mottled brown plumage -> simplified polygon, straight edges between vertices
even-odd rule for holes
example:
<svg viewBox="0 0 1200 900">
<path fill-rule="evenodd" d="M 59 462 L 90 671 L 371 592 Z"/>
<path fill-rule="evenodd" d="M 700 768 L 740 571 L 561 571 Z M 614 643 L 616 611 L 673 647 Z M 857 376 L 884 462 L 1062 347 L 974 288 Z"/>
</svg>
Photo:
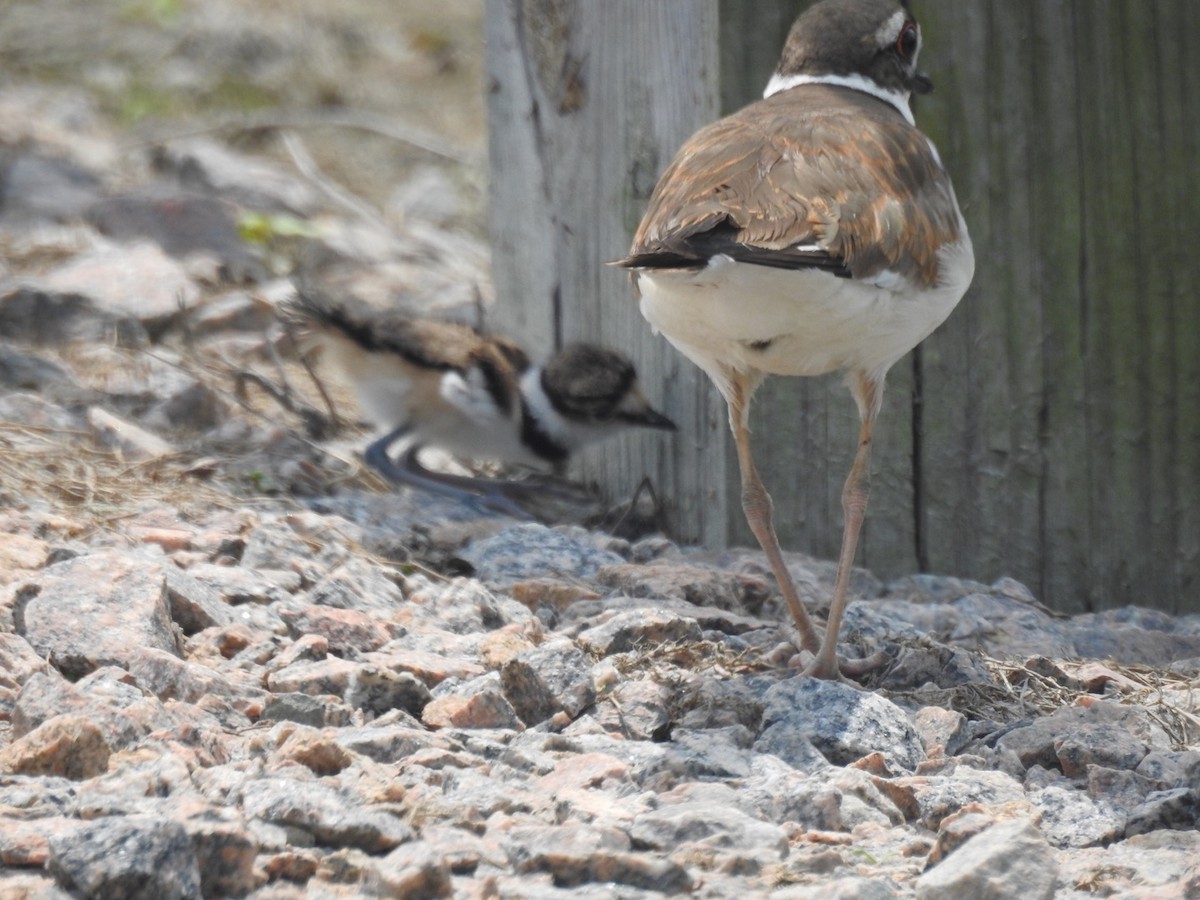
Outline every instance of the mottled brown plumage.
<svg viewBox="0 0 1200 900">
<path fill-rule="evenodd" d="M 936 282 L 939 248 L 959 238 L 959 218 L 950 181 L 927 139 L 892 107 L 877 98 L 844 87 L 815 85 L 774 94 L 696 132 L 660 179 L 624 265 L 635 268 L 659 254 L 674 254 L 682 265 L 704 266 L 715 253 L 725 253 L 737 261 L 805 265 L 843 269 L 854 278 L 869 279 L 888 269 L 927 287 Z M 795 249 L 811 244 L 821 249 Z"/>
</svg>

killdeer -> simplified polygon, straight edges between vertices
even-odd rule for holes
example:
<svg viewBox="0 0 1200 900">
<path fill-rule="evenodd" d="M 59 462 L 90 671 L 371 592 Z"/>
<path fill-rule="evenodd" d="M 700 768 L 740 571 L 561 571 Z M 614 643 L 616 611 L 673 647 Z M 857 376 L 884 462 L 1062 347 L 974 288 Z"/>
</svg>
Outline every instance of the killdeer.
<svg viewBox="0 0 1200 900">
<path fill-rule="evenodd" d="M 485 507 L 525 517 L 527 513 L 510 499 L 512 484 L 431 471 L 421 464 L 417 454 L 428 445 L 471 460 L 492 460 L 537 468 L 560 467 L 582 446 L 608 437 L 631 425 L 674 431 L 675 423 L 652 407 L 640 388 L 632 362 L 617 351 L 587 344 L 569 344 L 543 365 L 533 365 L 521 347 L 504 338 L 484 336 L 465 324 L 380 312 L 356 301 L 337 301 L 306 287 L 282 309 L 285 319 L 304 328 L 307 343 L 318 345 L 353 384 L 367 418 L 388 431 L 365 450 L 365 460 L 388 479 L 461 499 L 482 500 Z M 411 441 L 397 464 L 388 449 L 403 437 Z"/>
<path fill-rule="evenodd" d="M 864 672 L 883 660 L 839 661 L 836 646 L 846 603 L 848 580 L 867 503 L 872 434 L 888 369 L 943 322 L 964 294 L 975 272 L 973 249 L 949 177 L 932 142 L 915 127 L 909 97 L 932 90 L 930 79 L 917 66 L 922 34 L 911 14 L 895 0 L 820 0 L 794 23 L 763 99 L 700 130 L 688 140 L 658 181 L 628 256 L 616 263 L 632 270 L 642 313 L 652 327 L 709 375 L 726 400 L 740 468 L 743 510 L 780 586 L 806 651 L 816 654 L 805 671 L 825 679 Z M 844 531 L 835 587 L 823 640 L 798 598 L 774 531 L 771 502 L 752 461 L 748 415 L 752 394 L 768 374 L 812 376 L 843 370 L 862 419 L 857 451 L 843 490 Z"/>
</svg>

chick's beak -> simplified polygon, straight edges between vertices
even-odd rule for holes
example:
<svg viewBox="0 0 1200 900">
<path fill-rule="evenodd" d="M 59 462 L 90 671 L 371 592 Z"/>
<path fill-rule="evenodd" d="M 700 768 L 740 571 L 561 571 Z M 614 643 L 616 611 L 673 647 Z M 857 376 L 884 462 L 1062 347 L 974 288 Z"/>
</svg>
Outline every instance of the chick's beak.
<svg viewBox="0 0 1200 900">
<path fill-rule="evenodd" d="M 678 426 L 668 417 L 647 406 L 644 410 L 635 412 L 625 412 L 622 417 L 625 421 L 633 425 L 668 431 L 676 431 Z"/>
</svg>

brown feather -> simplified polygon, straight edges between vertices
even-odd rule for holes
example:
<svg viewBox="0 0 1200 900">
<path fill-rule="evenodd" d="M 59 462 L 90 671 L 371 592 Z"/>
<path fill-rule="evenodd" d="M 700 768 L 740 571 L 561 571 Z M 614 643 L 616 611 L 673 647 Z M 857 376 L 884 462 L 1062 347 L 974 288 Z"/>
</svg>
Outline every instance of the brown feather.
<svg viewBox="0 0 1200 900">
<path fill-rule="evenodd" d="M 960 238 L 960 221 L 950 181 L 926 138 L 889 105 L 861 92 L 829 85 L 801 85 L 755 103 L 698 131 L 684 146 L 658 182 L 628 257 L 619 264 L 636 268 L 638 259 L 661 253 L 706 264 L 703 236 L 720 229 L 732 230 L 731 238 L 751 250 L 745 261 L 754 262 L 753 249 L 780 251 L 798 244 L 817 244 L 856 278 L 870 278 L 885 270 L 893 270 L 924 287 L 937 282 L 939 248 Z"/>
</svg>

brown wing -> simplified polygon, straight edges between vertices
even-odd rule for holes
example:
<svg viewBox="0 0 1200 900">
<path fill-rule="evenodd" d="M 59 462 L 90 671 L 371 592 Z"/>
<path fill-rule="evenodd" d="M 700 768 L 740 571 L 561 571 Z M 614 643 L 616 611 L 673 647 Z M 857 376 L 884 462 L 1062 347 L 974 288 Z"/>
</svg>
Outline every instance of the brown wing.
<svg viewBox="0 0 1200 900">
<path fill-rule="evenodd" d="M 812 85 L 788 90 L 756 103 L 697 132 L 680 151 L 658 183 L 627 258 L 618 263 L 630 268 L 699 267 L 717 252 L 755 264 L 801 268 L 820 267 L 839 275 L 867 278 L 890 269 L 925 285 L 937 280 L 937 249 L 959 237 L 959 218 L 950 181 L 925 136 L 882 101 L 846 88 Z"/>
<path fill-rule="evenodd" d="M 306 328 L 336 333 L 369 353 L 393 354 L 420 368 L 441 371 L 457 371 L 465 375 L 472 369 L 478 369 L 490 394 L 499 408 L 507 412 L 514 408 L 516 379 L 530 365 L 527 356 L 517 344 L 504 338 L 483 336 L 466 324 L 408 316 L 401 313 L 375 309 L 360 301 L 350 298 L 335 299 L 311 285 L 298 286 L 297 296 L 283 308 L 285 318 Z"/>
</svg>

